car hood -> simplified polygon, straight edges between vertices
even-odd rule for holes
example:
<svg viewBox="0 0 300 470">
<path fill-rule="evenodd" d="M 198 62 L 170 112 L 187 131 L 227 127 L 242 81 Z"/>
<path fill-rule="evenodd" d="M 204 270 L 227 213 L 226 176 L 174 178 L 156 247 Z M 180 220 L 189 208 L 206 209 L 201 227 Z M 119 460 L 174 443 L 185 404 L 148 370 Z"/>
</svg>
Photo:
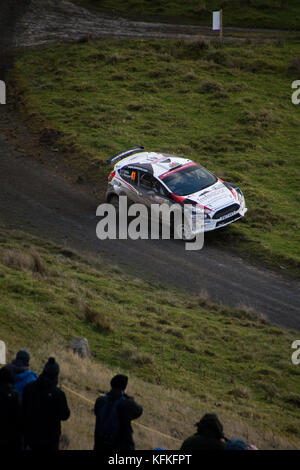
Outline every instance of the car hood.
<svg viewBox="0 0 300 470">
<path fill-rule="evenodd" d="M 229 189 L 223 182 L 217 181 L 214 185 L 192 194 L 188 196 L 188 199 L 192 201 L 202 205 L 210 209 L 215 210 L 228 205 L 238 202 L 233 189 Z"/>
</svg>

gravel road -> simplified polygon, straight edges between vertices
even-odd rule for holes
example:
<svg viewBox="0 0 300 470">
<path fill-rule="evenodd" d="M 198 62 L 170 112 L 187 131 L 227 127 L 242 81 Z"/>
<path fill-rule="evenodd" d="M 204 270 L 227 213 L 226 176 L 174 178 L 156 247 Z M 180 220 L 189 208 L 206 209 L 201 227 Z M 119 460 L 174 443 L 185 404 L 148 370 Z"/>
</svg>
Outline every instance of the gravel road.
<svg viewBox="0 0 300 470">
<path fill-rule="evenodd" d="M 117 264 L 136 275 L 167 285 L 175 286 L 181 290 L 199 293 L 204 289 L 212 300 L 231 306 L 247 306 L 265 315 L 272 323 L 300 330 L 300 286 L 298 281 L 289 281 L 267 270 L 255 267 L 222 249 L 215 247 L 212 239 L 199 251 L 186 251 L 184 243 L 179 240 L 112 240 L 100 241 L 96 236 L 96 226 L 99 219 L 95 217 L 97 205 L 101 202 L 81 188 L 79 184 L 71 183 L 43 162 L 51 160 L 55 162 L 56 155 L 40 155 L 40 162 L 24 152 L 17 151 L 14 144 L 0 134 L 0 219 L 9 226 L 54 241 L 105 262 Z"/>
<path fill-rule="evenodd" d="M 89 36 L 93 38 L 108 37 L 126 38 L 130 37 L 147 38 L 165 38 L 192 39 L 200 36 L 207 39 L 218 38 L 218 32 L 212 32 L 211 27 L 139 21 L 135 21 L 119 17 L 113 17 L 106 14 L 94 13 L 65 0 L 6 0 L 0 7 L 0 18 L 4 18 L 5 29 L 2 28 L 2 36 L 6 42 L 10 41 L 13 46 L 17 47 L 42 45 L 60 41 L 70 41 Z M 282 36 L 286 32 L 277 30 L 269 30 L 234 28 L 224 27 L 224 40 L 246 40 L 245 32 L 262 34 L 266 37 L 274 38 Z"/>
</svg>

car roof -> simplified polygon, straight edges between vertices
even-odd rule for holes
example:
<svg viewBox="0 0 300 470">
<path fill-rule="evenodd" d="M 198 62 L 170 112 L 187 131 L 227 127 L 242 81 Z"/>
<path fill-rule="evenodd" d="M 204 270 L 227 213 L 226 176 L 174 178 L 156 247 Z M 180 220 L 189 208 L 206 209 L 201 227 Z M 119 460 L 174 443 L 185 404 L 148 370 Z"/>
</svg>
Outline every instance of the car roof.
<svg viewBox="0 0 300 470">
<path fill-rule="evenodd" d="M 166 173 L 176 168 L 181 166 L 192 162 L 191 160 L 183 158 L 178 157 L 174 155 L 164 153 L 150 152 L 140 152 L 123 159 L 115 165 L 115 169 L 120 169 L 125 166 L 130 165 L 134 166 L 135 165 L 137 169 L 142 169 L 152 174 L 156 177 L 160 177 Z"/>
</svg>

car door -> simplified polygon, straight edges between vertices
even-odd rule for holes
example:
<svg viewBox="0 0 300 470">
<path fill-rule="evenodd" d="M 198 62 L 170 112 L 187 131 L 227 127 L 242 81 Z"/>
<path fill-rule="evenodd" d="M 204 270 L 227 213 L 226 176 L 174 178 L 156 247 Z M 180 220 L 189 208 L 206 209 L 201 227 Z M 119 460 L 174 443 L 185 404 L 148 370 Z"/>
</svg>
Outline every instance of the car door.
<svg viewBox="0 0 300 470">
<path fill-rule="evenodd" d="M 140 199 L 143 204 L 150 208 L 152 204 L 157 204 L 161 205 L 166 203 L 170 205 L 174 202 L 171 198 L 167 190 L 163 186 L 152 174 L 145 172 L 141 170 L 139 176 L 139 184 L 138 186 L 140 195 Z"/>
</svg>

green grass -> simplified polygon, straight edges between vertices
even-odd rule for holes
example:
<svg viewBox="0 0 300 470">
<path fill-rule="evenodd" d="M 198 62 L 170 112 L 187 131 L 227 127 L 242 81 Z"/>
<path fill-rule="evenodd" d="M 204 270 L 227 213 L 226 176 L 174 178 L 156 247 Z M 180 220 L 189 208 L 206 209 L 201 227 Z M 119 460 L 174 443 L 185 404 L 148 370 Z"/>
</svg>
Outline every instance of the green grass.
<svg viewBox="0 0 300 470">
<path fill-rule="evenodd" d="M 42 139 L 59 150 L 59 155 L 66 159 L 80 175 L 85 175 L 100 191 L 99 181 L 105 181 L 109 170 L 103 163 L 111 154 L 141 143 L 146 149 L 173 152 L 199 162 L 223 179 L 238 184 L 244 192 L 249 210 L 244 220 L 207 237 L 215 244 L 225 244 L 244 256 L 254 257 L 274 268 L 284 268 L 294 275 L 299 275 L 300 258 L 299 245 L 299 181 L 300 107 L 291 103 L 291 82 L 299 77 L 299 46 L 298 42 L 229 44 L 221 48 L 202 40 L 192 42 L 153 40 L 104 40 L 66 45 L 54 45 L 25 52 L 16 62 L 14 73 L 17 99 L 26 117 L 42 134 Z"/>
<path fill-rule="evenodd" d="M 179 0 L 137 0 L 76 0 L 73 2 L 83 6 L 98 11 L 116 14 L 120 14 L 138 19 L 146 19 L 153 20 L 158 19 L 182 23 L 192 22 L 192 23 L 211 26 L 212 20 L 212 12 L 223 7 L 224 26 L 230 26 L 256 28 L 271 28 L 293 30 L 299 30 L 300 12 L 300 6 L 298 0 L 224 0 L 189 0 L 185 1 Z"/>
<path fill-rule="evenodd" d="M 39 350 L 46 344 L 54 342 L 66 348 L 72 337 L 86 337 L 96 360 L 134 375 L 166 389 L 176 389 L 199 398 L 209 409 L 217 402 L 222 404 L 222 412 L 238 418 L 258 430 L 291 439 L 300 439 L 300 403 L 299 367 L 291 365 L 291 345 L 297 333 L 271 326 L 248 311 L 234 310 L 209 303 L 203 295 L 189 296 L 174 290 L 166 291 L 158 285 L 149 284 L 123 273 L 119 268 L 96 264 L 91 265 L 77 254 L 63 248 L 21 233 L 0 229 L 0 337 L 8 344 L 10 352 L 25 346 L 38 355 Z"/>
</svg>

